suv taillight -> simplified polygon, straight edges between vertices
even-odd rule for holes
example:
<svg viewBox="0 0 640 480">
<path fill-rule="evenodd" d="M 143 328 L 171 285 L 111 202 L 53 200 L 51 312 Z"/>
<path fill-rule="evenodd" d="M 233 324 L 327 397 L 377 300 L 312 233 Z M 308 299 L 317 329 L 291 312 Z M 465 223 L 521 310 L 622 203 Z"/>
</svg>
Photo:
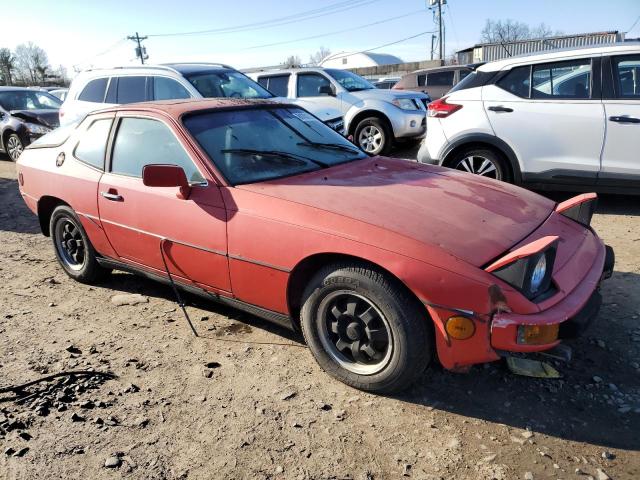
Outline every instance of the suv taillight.
<svg viewBox="0 0 640 480">
<path fill-rule="evenodd" d="M 458 104 L 450 104 L 446 102 L 446 97 L 443 97 L 428 104 L 428 110 L 427 115 L 430 117 L 445 118 L 462 108 L 462 105 Z"/>
</svg>

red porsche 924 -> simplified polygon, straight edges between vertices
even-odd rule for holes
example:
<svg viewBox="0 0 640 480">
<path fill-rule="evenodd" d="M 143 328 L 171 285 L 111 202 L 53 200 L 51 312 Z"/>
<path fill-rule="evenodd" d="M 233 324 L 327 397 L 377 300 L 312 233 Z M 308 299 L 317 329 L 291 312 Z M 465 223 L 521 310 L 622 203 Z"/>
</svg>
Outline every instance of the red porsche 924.
<svg viewBox="0 0 640 480">
<path fill-rule="evenodd" d="M 59 263 L 70 277 L 89 284 L 116 268 L 167 282 L 171 276 L 179 287 L 301 331 L 314 357 L 325 371 L 353 387 L 376 392 L 396 391 L 409 385 L 436 356 L 444 368 L 463 371 L 471 365 L 496 360 L 510 352 L 542 352 L 581 332 L 597 314 L 601 303 L 599 284 L 613 271 L 613 253 L 589 226 L 597 197 L 588 193 L 559 204 L 518 187 L 458 171 L 391 158 L 370 157 L 300 107 L 245 100 L 183 101 L 123 105 L 91 114 L 76 127 L 56 130 L 25 149 L 17 164 L 20 191 L 29 208 L 38 215 L 43 234 L 51 237 Z"/>
</svg>

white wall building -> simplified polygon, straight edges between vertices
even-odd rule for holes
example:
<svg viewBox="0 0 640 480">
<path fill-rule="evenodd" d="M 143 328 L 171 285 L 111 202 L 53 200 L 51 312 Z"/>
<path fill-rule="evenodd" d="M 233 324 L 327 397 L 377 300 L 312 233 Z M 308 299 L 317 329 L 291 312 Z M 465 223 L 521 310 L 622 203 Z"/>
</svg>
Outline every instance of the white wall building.
<svg viewBox="0 0 640 480">
<path fill-rule="evenodd" d="M 320 63 L 320 67 L 348 69 L 386 65 L 404 63 L 404 61 L 398 57 L 393 55 L 380 53 L 362 52 L 349 53 L 347 52 L 342 52 L 329 55 Z"/>
</svg>

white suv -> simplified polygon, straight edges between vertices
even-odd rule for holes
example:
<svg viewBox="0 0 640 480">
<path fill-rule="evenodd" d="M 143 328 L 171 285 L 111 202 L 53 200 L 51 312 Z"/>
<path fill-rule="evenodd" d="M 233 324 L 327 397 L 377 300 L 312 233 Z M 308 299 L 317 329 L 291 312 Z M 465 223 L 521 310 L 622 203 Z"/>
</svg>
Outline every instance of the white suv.
<svg viewBox="0 0 640 480">
<path fill-rule="evenodd" d="M 200 63 L 182 63 L 178 64 L 129 66 L 106 69 L 93 69 L 82 72 L 73 80 L 66 98 L 60 110 L 60 125 L 67 125 L 79 121 L 89 112 L 117 104 L 172 99 L 221 97 L 269 99 L 291 103 L 286 99 L 279 99 L 242 73 L 224 64 Z M 341 113 L 337 109 L 320 106 L 312 107 L 309 111 L 339 133 L 344 134 L 344 124 Z"/>
<path fill-rule="evenodd" d="M 443 98 L 428 105 L 427 135 L 419 151 L 418 160 L 425 163 L 433 163 L 514 183 L 520 183 L 543 189 L 596 190 L 603 192 L 640 193 L 640 43 L 628 43 L 608 46 L 556 51 L 520 57 L 513 57 L 482 65 L 458 84 Z"/>
<path fill-rule="evenodd" d="M 408 92 L 378 89 L 362 77 L 346 70 L 315 67 L 306 67 L 264 72 L 256 72 L 248 74 L 273 93 L 308 109 L 321 106 L 338 109 L 343 114 L 346 132 L 354 137 L 354 142 L 371 155 L 386 154 L 396 140 L 420 139 L 424 136 L 426 121 L 426 106 L 430 100 L 429 96 L 421 92 Z"/>
</svg>

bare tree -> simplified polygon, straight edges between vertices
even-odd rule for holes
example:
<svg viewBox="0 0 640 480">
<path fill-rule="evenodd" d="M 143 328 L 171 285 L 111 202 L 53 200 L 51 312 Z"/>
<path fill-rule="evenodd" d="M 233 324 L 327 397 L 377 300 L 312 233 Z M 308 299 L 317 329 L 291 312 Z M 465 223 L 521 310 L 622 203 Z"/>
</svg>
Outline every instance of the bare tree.
<svg viewBox="0 0 640 480">
<path fill-rule="evenodd" d="M 314 54 L 310 55 L 309 59 L 309 63 L 312 65 L 318 66 L 324 59 L 328 57 L 331 53 L 330 49 L 323 47 L 325 46 L 320 46 L 319 48 Z"/>
<path fill-rule="evenodd" d="M 48 57 L 46 53 L 43 49 L 32 42 L 18 45 L 15 50 L 16 65 L 18 73 L 22 80 L 26 83 L 37 84 L 40 79 L 44 80 L 48 66 Z"/>
<path fill-rule="evenodd" d="M 300 57 L 297 55 L 291 55 L 281 64 L 283 68 L 293 68 L 301 66 L 302 63 Z"/>
<path fill-rule="evenodd" d="M 11 51 L 7 48 L 0 48 L 0 75 L 6 85 L 12 85 L 12 73 L 15 68 L 15 59 L 13 56 Z"/>
<path fill-rule="evenodd" d="M 488 43 L 504 43 L 537 38 L 546 38 L 555 35 L 561 35 L 559 31 L 553 32 L 550 27 L 543 23 L 535 27 L 531 27 L 525 23 L 516 21 L 511 19 L 503 20 L 495 20 L 487 19 L 484 27 L 481 33 L 481 41 Z"/>
</svg>

